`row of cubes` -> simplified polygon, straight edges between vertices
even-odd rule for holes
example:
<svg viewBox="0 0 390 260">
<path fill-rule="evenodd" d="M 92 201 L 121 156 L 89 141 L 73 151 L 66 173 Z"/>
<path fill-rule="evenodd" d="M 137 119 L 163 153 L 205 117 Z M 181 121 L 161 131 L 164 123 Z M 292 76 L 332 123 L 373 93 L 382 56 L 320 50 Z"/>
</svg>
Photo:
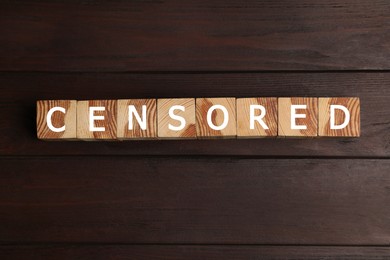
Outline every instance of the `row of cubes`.
<svg viewBox="0 0 390 260">
<path fill-rule="evenodd" d="M 322 98 L 312 97 L 264 97 L 242 98 L 222 97 L 224 98 L 195 98 L 149 99 L 91 100 L 86 101 L 68 100 L 37 100 L 37 135 L 39 139 L 80 139 L 85 140 L 142 139 L 223 138 L 285 137 L 310 137 L 323 136 L 346 137 L 360 137 L 360 100 L 356 97 L 326 97 Z"/>
</svg>

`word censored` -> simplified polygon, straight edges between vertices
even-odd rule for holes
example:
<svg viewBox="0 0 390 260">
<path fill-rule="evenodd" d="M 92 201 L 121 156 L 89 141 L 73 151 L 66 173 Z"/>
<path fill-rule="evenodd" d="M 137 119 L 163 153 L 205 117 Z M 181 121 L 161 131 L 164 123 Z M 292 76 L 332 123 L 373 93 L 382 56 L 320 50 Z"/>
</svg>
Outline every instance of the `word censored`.
<svg viewBox="0 0 390 260">
<path fill-rule="evenodd" d="M 360 100 L 356 97 L 326 97 L 322 98 L 312 97 L 264 97 L 242 98 L 222 97 L 224 98 L 196 98 L 148 99 L 92 100 L 87 101 L 65 100 L 43 100 L 37 101 L 37 135 L 39 139 L 78 139 L 87 140 L 166 139 L 224 138 L 289 137 L 315 137 L 319 136 L 338 137 L 360 137 Z"/>
</svg>

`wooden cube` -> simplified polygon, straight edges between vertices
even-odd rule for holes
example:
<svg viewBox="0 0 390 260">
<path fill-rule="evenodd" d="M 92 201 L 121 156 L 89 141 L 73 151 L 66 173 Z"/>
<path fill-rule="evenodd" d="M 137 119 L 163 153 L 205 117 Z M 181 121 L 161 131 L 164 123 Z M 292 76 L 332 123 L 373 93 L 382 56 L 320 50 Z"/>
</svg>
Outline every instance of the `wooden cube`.
<svg viewBox="0 0 390 260">
<path fill-rule="evenodd" d="M 196 98 L 196 122 L 197 138 L 229 138 L 236 137 L 236 102 L 235 98 Z"/>
<path fill-rule="evenodd" d="M 336 97 L 334 98 L 319 98 L 319 136 L 344 137 L 356 137 L 360 136 L 360 102 L 359 98 L 355 97 Z"/>
<path fill-rule="evenodd" d="M 117 123 L 116 119 L 117 111 L 117 100 L 92 100 L 88 101 L 77 101 L 77 138 L 87 140 L 111 140 L 116 139 L 117 133 Z"/>
<path fill-rule="evenodd" d="M 190 138 L 196 138 L 195 113 L 195 98 L 182 98 L 178 99 L 157 99 L 158 136 L 160 138 L 169 138 L 173 139 Z"/>
<path fill-rule="evenodd" d="M 151 139 L 156 138 L 157 119 L 156 99 L 127 99 L 125 100 L 118 100 L 117 129 L 117 135 L 118 139 Z"/>
<path fill-rule="evenodd" d="M 36 119 L 37 129 L 37 137 L 40 139 L 50 140 L 57 139 L 76 139 L 76 120 L 77 100 L 38 100 L 37 103 L 37 115 Z"/>
<path fill-rule="evenodd" d="M 277 129 L 278 125 L 277 116 L 277 109 L 278 105 L 277 98 L 273 97 L 268 98 L 240 98 L 236 100 L 237 112 L 237 137 L 266 137 L 277 136 Z"/>
<path fill-rule="evenodd" d="M 294 97 L 290 98 L 278 98 L 278 136 L 312 137 L 317 136 L 318 124 L 318 98 L 304 97 Z"/>
</svg>

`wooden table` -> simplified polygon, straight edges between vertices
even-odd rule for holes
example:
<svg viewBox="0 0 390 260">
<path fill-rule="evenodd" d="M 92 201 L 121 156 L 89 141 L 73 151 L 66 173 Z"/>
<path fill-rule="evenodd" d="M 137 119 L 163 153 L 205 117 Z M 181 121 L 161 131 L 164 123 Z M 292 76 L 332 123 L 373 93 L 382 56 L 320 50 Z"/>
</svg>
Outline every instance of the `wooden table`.
<svg viewBox="0 0 390 260">
<path fill-rule="evenodd" d="M 385 0 L 361 1 L 352 0 L 332 1 L 309 0 L 285 1 L 176 0 L 172 1 L 3 1 L 0 7 L 0 259 L 243 259 L 390 259 L 390 223 L 390 2 Z M 361 99 L 361 138 L 272 139 L 98 142 L 44 142 L 36 139 L 35 120 L 35 102 L 39 99 L 92 99 L 202 97 L 217 96 L 249 97 L 254 96 L 355 96 Z"/>
</svg>

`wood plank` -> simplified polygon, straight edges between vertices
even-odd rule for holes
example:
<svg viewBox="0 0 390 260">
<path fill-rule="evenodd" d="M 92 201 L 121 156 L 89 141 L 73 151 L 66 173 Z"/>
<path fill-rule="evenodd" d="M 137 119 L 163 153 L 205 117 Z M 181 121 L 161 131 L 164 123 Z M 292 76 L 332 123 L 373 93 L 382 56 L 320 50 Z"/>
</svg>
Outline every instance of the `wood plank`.
<svg viewBox="0 0 390 260">
<path fill-rule="evenodd" d="M 45 246 L 0 246 L 0 257 L 3 259 L 53 259 L 57 260 L 70 259 L 113 259 L 196 259 L 232 259 L 236 260 L 243 259 L 263 259 L 276 260 L 280 259 L 287 260 L 305 259 L 318 260 L 322 259 L 363 260 L 373 260 L 388 259 L 390 255 L 390 248 L 386 247 L 326 247 L 312 246 L 308 247 L 304 246 L 252 246 L 216 245 L 207 246 L 199 245 L 92 245 L 49 245 Z"/>
<path fill-rule="evenodd" d="M 390 103 L 390 73 L 369 73 L 240 73 L 226 74 L 222 73 L 178 74 L 142 74 L 115 73 L 107 74 L 85 73 L 22 73 L 0 73 L 0 77 L 2 92 L 0 96 L 0 155 L 84 155 L 88 154 L 129 155 L 234 155 L 257 156 L 329 156 L 390 157 L 390 123 L 389 119 Z M 35 108 L 36 100 L 43 99 L 102 99 L 200 97 L 230 96 L 237 97 L 307 96 L 320 97 L 334 96 L 339 97 L 353 95 L 361 98 L 361 137 L 349 139 L 328 138 L 301 140 L 288 139 L 218 140 L 152 141 L 112 142 L 44 142 L 36 139 Z"/>
<path fill-rule="evenodd" d="M 390 174 L 390 160 L 357 159 L 246 159 L 224 158 L 155 158 L 70 156 L 66 157 L 1 157 L 0 162 L 0 243 L 106 243 L 125 243 L 270 244 L 363 245 L 387 245 L 390 238 Z"/>
<path fill-rule="evenodd" d="M 390 69 L 390 23 L 390 2 L 385 0 L 360 1 L 352 0 L 332 1 L 312 0 L 286 1 L 282 0 L 262 1 L 250 0 L 241 3 L 233 0 L 159 1 L 117 1 L 113 2 L 93 1 L 44 1 L 1 1 L 0 6 L 0 71 L 158 71 L 273 70 L 362 69 Z"/>
</svg>

